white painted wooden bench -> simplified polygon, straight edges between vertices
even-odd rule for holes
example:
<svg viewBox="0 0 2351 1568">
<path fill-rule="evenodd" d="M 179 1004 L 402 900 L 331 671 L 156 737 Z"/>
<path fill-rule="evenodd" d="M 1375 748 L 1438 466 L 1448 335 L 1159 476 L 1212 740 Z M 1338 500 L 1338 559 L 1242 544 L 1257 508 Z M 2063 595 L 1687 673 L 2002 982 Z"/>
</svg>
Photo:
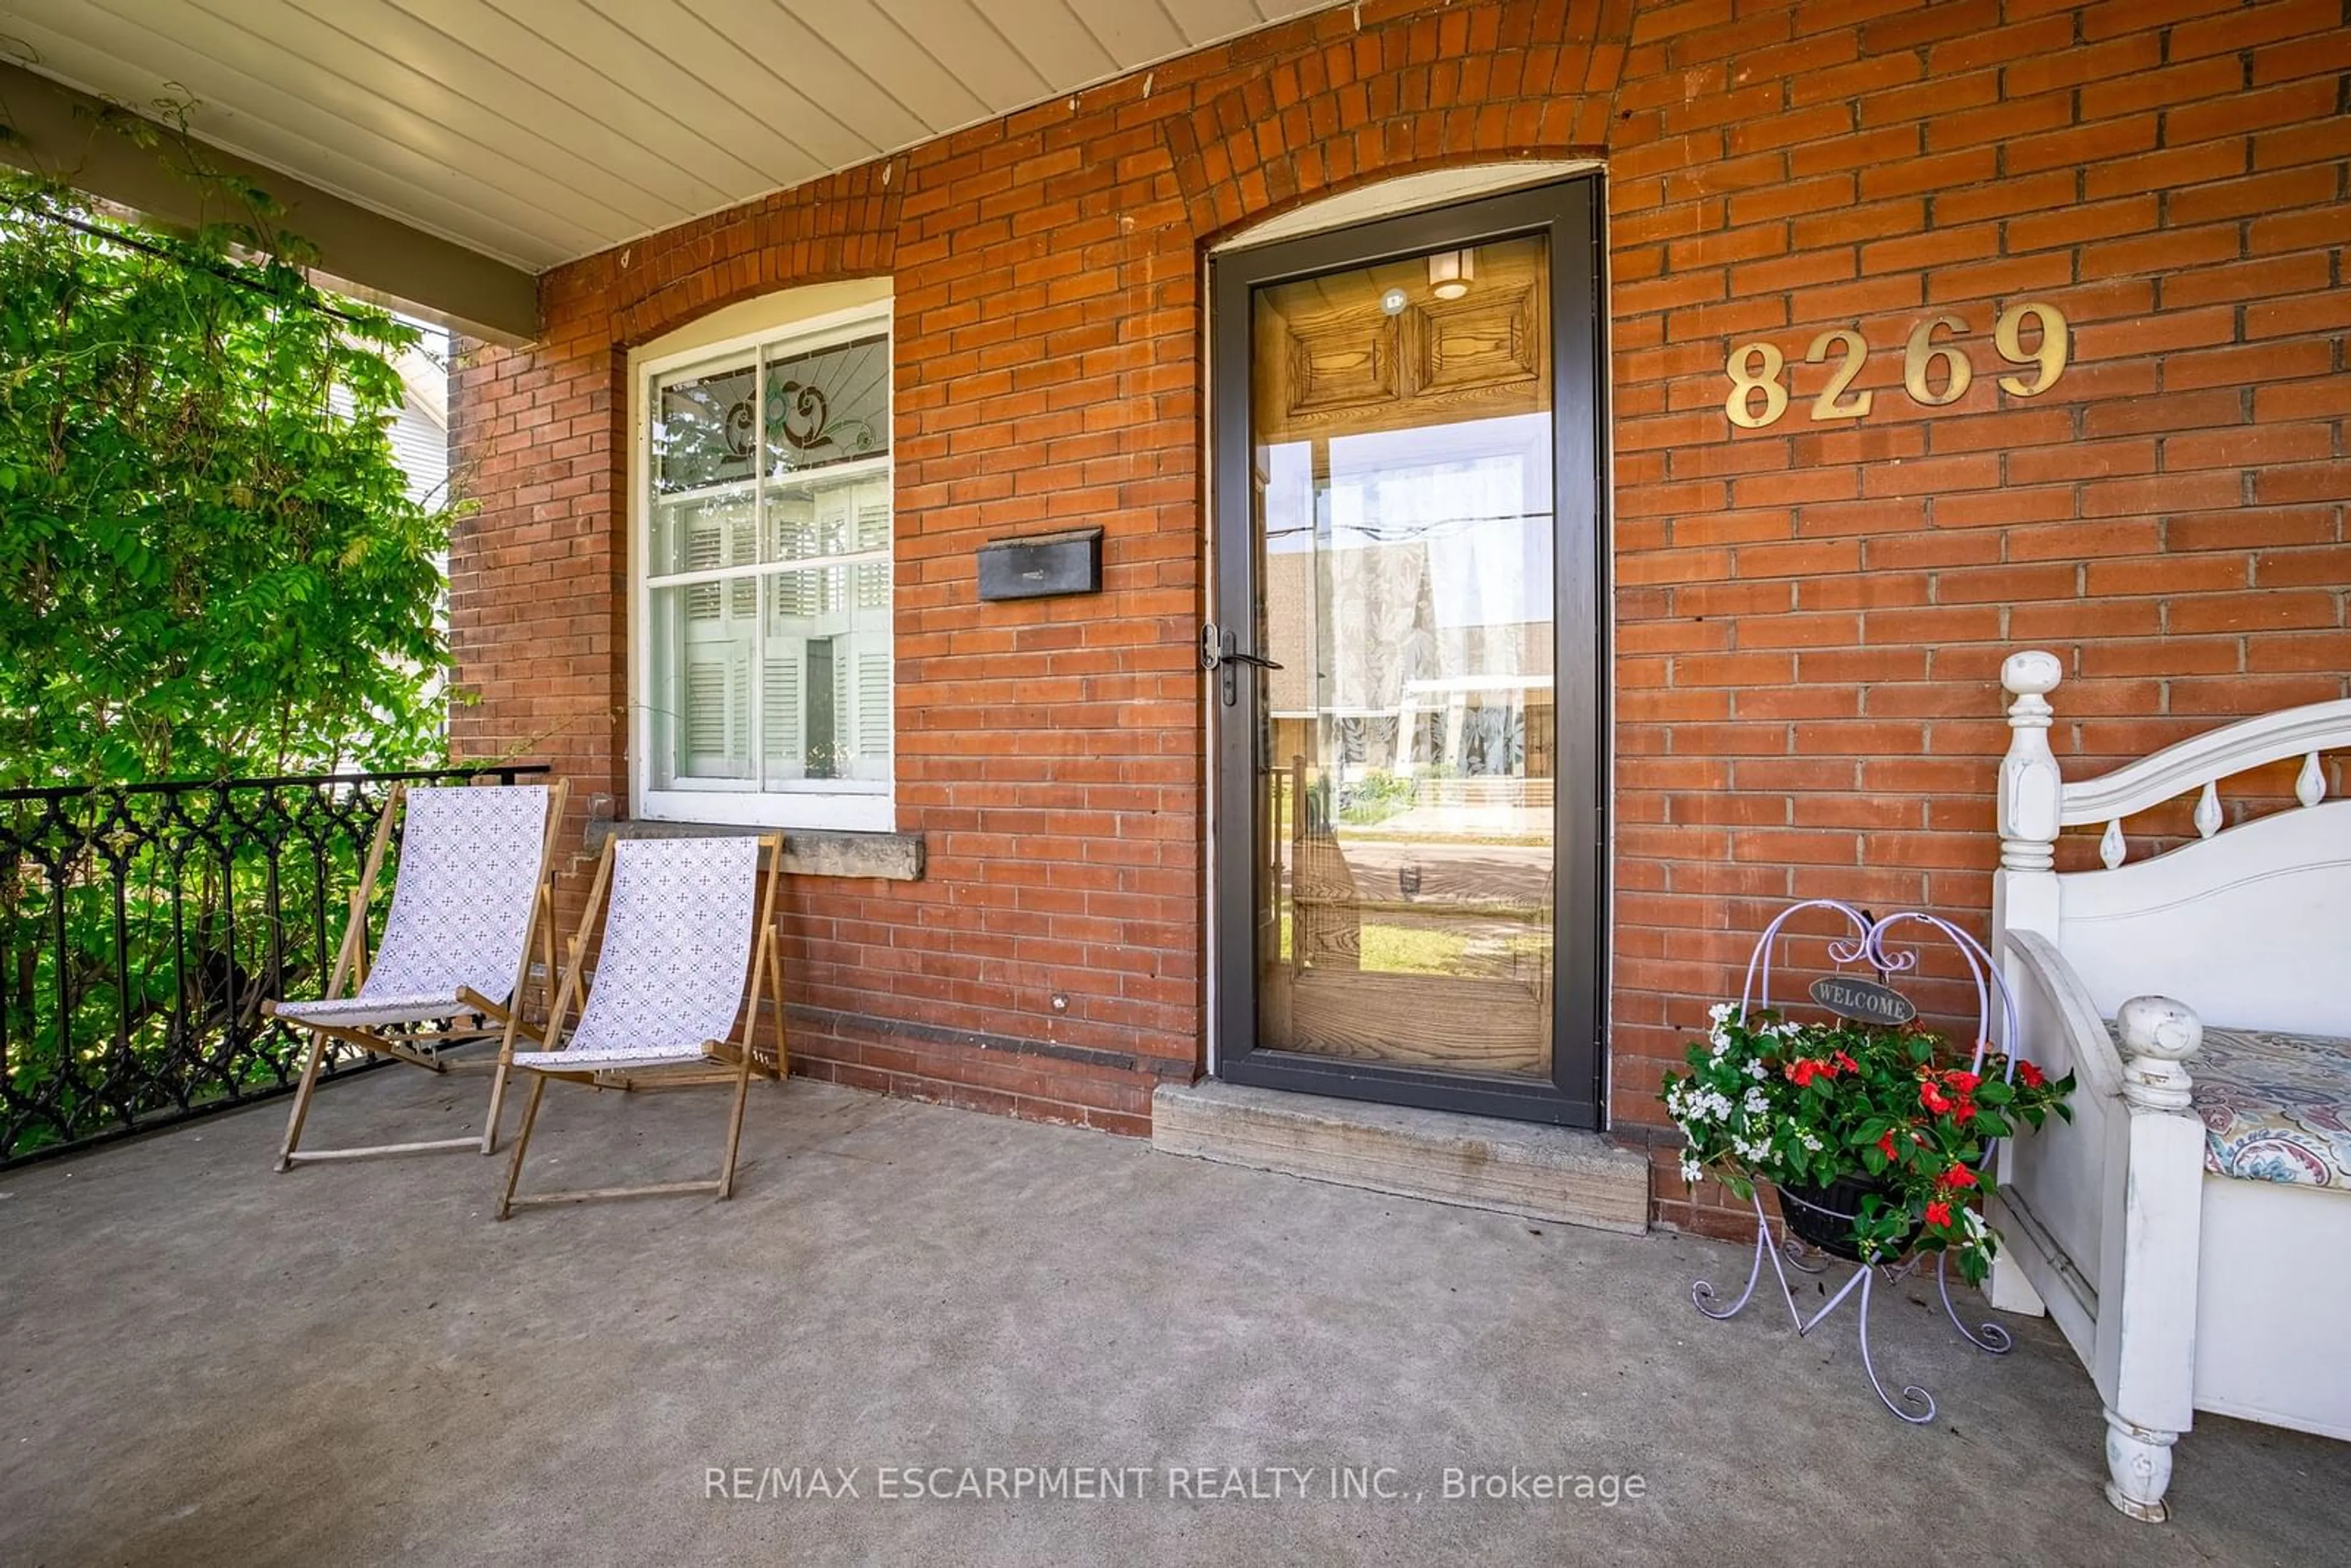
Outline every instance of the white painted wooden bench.
<svg viewBox="0 0 2351 1568">
<path fill-rule="evenodd" d="M 2075 1121 L 2021 1134 L 2004 1148 L 1994 1218 L 2009 1241 L 1991 1280 L 1996 1307 L 2053 1316 L 2091 1372 L 2105 1408 L 2110 1500 L 2134 1517 L 2162 1520 L 2174 1442 L 2201 1409 L 2351 1440 L 2351 800 L 2326 800 L 2322 753 L 2351 745 L 2351 700 L 2317 704 L 2231 724 L 2090 780 L 2063 782 L 2048 738 L 2059 660 L 2027 651 L 2003 664 L 2012 738 L 2001 772 L 1993 942 L 2022 1013 L 2022 1051 L 2053 1073 L 2076 1071 Z M 2218 783 L 2246 769 L 2301 758 L 2293 806 L 2224 829 Z M 2198 838 L 2168 852 L 2130 862 L 2125 820 L 2193 791 Z M 2052 849 L 2062 827 L 2103 825 L 2099 870 L 2057 873 Z"/>
</svg>

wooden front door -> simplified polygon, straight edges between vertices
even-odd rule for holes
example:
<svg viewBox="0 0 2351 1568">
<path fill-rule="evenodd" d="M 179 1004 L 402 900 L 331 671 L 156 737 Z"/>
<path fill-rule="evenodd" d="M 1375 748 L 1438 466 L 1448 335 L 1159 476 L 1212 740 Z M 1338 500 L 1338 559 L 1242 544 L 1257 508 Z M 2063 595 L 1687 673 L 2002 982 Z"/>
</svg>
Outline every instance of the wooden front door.
<svg viewBox="0 0 2351 1568">
<path fill-rule="evenodd" d="M 1603 768 L 1596 175 L 1223 256 L 1213 266 L 1217 613 L 1202 642 L 1217 747 L 1218 1075 L 1238 1082 L 1586 1125 L 1599 1124 L 1600 851 Z"/>
</svg>

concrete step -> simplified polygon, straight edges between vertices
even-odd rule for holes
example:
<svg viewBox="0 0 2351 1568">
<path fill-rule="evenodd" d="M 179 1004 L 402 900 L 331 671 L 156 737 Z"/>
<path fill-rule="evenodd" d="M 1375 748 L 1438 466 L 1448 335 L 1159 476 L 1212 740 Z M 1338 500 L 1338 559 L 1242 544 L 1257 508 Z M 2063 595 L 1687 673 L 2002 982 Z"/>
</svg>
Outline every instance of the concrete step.
<svg viewBox="0 0 2351 1568">
<path fill-rule="evenodd" d="M 1511 1121 L 1377 1104 L 1205 1081 L 1191 1086 L 1163 1084 L 1154 1092 L 1152 1145 L 1165 1152 L 1450 1204 L 1627 1233 L 1645 1231 L 1648 1203 L 1648 1162 L 1594 1133 Z"/>
</svg>

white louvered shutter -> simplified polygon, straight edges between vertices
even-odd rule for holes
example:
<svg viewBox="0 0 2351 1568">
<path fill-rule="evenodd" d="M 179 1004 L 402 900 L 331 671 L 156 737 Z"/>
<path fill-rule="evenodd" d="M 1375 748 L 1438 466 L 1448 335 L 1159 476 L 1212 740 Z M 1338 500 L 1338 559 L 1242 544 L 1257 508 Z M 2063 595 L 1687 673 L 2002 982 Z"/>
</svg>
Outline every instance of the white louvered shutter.
<svg viewBox="0 0 2351 1568">
<path fill-rule="evenodd" d="M 890 757 L 892 732 L 892 660 L 887 653 L 867 652 L 858 654 L 856 673 L 855 745 L 861 764 L 879 763 Z M 861 765 L 859 776 L 867 776 L 868 769 Z M 878 776 L 887 777 L 886 768 Z"/>
<path fill-rule="evenodd" d="M 769 777 L 797 778 L 804 776 L 804 699 L 800 660 L 797 647 L 789 651 L 772 650 L 765 661 L 762 699 L 763 742 Z"/>
</svg>

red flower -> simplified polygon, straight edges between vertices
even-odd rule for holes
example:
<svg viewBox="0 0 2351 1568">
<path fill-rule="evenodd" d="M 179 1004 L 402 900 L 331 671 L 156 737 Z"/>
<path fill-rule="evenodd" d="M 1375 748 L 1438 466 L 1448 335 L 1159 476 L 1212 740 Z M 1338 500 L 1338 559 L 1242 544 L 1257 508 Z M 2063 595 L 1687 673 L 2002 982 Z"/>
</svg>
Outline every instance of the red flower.
<svg viewBox="0 0 2351 1568">
<path fill-rule="evenodd" d="M 1808 1059 L 1799 1059 L 1788 1064 L 1784 1070 L 1786 1076 L 1800 1088 L 1806 1086 L 1819 1071 L 1820 1064 Z"/>
<path fill-rule="evenodd" d="M 2039 1088 L 2046 1082 L 2043 1073 L 2036 1065 L 2028 1060 L 2019 1059 L 2015 1063 L 2015 1074 L 2028 1088 Z"/>
<path fill-rule="evenodd" d="M 1972 1094 L 1980 1082 L 1980 1076 L 1972 1072 L 1961 1071 L 1954 1071 L 1944 1073 L 1945 1082 L 1962 1096 Z"/>
<path fill-rule="evenodd" d="M 1924 1218 L 1927 1224 L 1937 1227 L 1948 1227 L 1951 1222 L 1951 1212 L 1949 1203 L 1941 1201 L 1936 1201 L 1927 1204 L 1924 1212 Z"/>
<path fill-rule="evenodd" d="M 1920 1091 L 1921 1101 L 1926 1109 L 1938 1114 L 1948 1113 L 1952 1108 L 1952 1103 L 1935 1081 L 1930 1078 L 1922 1082 Z"/>
<path fill-rule="evenodd" d="M 1945 1186 L 1956 1189 L 1970 1188 L 1978 1186 L 1978 1178 L 1974 1170 L 1963 1163 L 1955 1163 L 1942 1179 Z"/>
<path fill-rule="evenodd" d="M 1845 1071 L 1857 1071 L 1858 1066 L 1855 1060 L 1846 1053 L 1841 1051 L 1836 1052 L 1834 1061 L 1838 1067 Z"/>
<path fill-rule="evenodd" d="M 1890 1161 L 1896 1157 L 1895 1137 L 1892 1132 L 1888 1131 L 1881 1136 L 1878 1146 L 1886 1157 Z"/>
</svg>

